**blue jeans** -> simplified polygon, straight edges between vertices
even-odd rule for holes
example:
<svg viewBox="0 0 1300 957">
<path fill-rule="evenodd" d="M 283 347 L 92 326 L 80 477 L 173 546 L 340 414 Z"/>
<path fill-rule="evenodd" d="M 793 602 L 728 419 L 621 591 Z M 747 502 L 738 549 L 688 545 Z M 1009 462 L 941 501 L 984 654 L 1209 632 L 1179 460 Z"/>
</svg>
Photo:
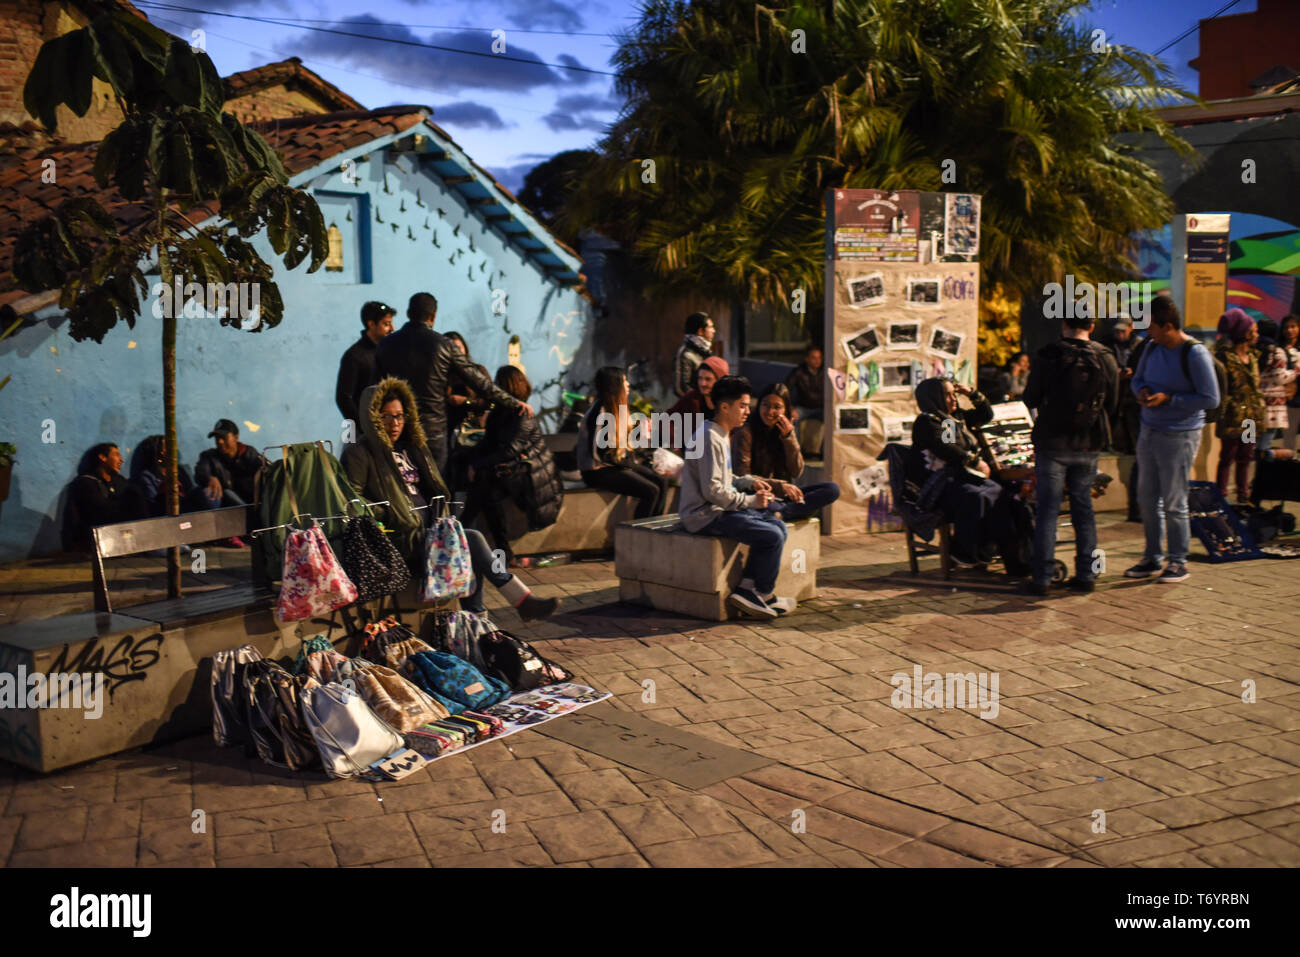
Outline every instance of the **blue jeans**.
<svg viewBox="0 0 1300 957">
<path fill-rule="evenodd" d="M 499 588 L 511 580 L 512 576 L 508 569 L 501 569 L 484 535 L 476 529 L 466 527 L 464 531 L 471 558 L 474 577 L 474 589 L 463 601 L 464 610 L 480 613 L 484 612 L 483 593 L 485 579 Z"/>
<path fill-rule="evenodd" d="M 1098 453 L 1081 451 L 1036 451 L 1036 495 L 1037 507 L 1033 545 L 1033 581 L 1045 585 L 1052 581 L 1055 557 L 1055 548 L 1063 488 L 1069 492 L 1070 516 L 1076 539 L 1075 554 L 1075 574 L 1078 579 L 1090 580 L 1096 577 L 1092 570 L 1094 552 L 1097 546 L 1097 532 L 1091 497 L 1091 489 L 1097 473 Z"/>
<path fill-rule="evenodd" d="M 796 522 L 816 514 L 819 510 L 840 498 L 841 491 L 835 482 L 826 482 L 799 486 L 804 496 L 804 503 L 789 502 L 779 498 L 773 500 L 767 507 L 766 511 L 780 514 L 786 522 Z"/>
<path fill-rule="evenodd" d="M 1201 430 L 1161 431 L 1143 427 L 1138 442 L 1139 485 L 1138 492 L 1146 540 L 1144 559 L 1159 563 L 1163 559 L 1162 545 L 1167 529 L 1168 543 L 1168 561 L 1185 564 L 1190 548 L 1190 529 L 1188 517 L 1188 483 L 1201 438 Z"/>
<path fill-rule="evenodd" d="M 743 509 L 722 513 L 698 533 L 735 540 L 749 546 L 749 554 L 742 573 L 743 578 L 752 580 L 756 591 L 763 596 L 772 593 L 779 573 L 782 554 L 787 534 L 785 523 L 778 517 L 770 512 L 754 509 Z"/>
</svg>

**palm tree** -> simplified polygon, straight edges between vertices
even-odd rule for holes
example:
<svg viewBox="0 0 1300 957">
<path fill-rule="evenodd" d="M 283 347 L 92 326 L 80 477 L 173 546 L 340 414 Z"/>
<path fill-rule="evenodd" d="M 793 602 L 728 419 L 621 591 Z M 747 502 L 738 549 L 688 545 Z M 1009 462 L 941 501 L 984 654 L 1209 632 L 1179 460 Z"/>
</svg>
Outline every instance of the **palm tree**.
<svg viewBox="0 0 1300 957">
<path fill-rule="evenodd" d="M 1159 61 L 1128 48 L 1106 47 L 1076 18 L 1089 4 L 1064 0 L 801 0 L 765 5 L 747 0 L 653 0 L 642 7 L 639 25 L 621 39 L 614 61 L 627 107 L 608 133 L 568 215 L 576 224 L 597 229 L 630 246 L 654 276 L 656 290 L 731 296 L 757 303 L 787 303 L 793 289 L 821 290 L 824 264 L 824 195 L 837 186 L 983 193 L 981 259 L 985 291 L 1018 297 L 1041 293 L 1042 285 L 1066 272 L 1096 282 L 1132 275 L 1132 234 L 1162 225 L 1173 211 L 1157 173 L 1116 141 L 1122 132 L 1152 131 L 1188 156 L 1192 152 L 1151 109 L 1162 100 L 1189 95 L 1173 86 Z"/>
</svg>

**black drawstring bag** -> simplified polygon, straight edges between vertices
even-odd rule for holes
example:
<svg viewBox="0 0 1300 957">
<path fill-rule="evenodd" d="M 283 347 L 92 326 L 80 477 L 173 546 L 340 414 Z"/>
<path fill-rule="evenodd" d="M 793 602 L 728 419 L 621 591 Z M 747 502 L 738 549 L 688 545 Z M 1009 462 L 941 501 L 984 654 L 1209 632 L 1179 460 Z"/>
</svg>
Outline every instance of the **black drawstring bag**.
<svg viewBox="0 0 1300 957">
<path fill-rule="evenodd" d="M 341 536 L 337 553 L 340 564 L 357 589 L 359 603 L 393 595 L 408 587 L 411 581 L 409 569 L 400 554 L 371 517 L 363 516 L 348 521 Z"/>
<path fill-rule="evenodd" d="M 543 686 L 570 681 L 573 677 L 570 672 L 536 652 L 526 641 L 501 630 L 493 630 L 478 637 L 479 652 L 486 667 L 486 672 L 498 677 L 509 685 L 512 692 L 530 691 Z"/>
</svg>

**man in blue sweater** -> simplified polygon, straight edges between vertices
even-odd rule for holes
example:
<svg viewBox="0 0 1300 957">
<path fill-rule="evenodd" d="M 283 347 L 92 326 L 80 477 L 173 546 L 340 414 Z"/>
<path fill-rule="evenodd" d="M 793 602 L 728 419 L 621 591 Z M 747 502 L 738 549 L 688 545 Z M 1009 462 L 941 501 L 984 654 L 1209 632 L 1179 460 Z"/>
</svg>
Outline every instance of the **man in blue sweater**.
<svg viewBox="0 0 1300 957">
<path fill-rule="evenodd" d="M 1146 539 L 1144 559 L 1124 573 L 1129 578 L 1147 578 L 1158 575 L 1159 583 L 1177 583 L 1190 577 L 1186 565 L 1190 544 L 1190 528 L 1188 518 L 1188 482 L 1205 422 L 1205 410 L 1217 407 L 1220 401 L 1218 382 L 1210 352 L 1181 330 L 1182 320 L 1173 301 L 1161 295 L 1152 300 L 1148 343 L 1130 385 L 1141 406 L 1141 431 L 1137 446 L 1139 478 L 1138 493 Z M 1161 572 L 1162 546 L 1167 526 L 1168 563 Z"/>
</svg>

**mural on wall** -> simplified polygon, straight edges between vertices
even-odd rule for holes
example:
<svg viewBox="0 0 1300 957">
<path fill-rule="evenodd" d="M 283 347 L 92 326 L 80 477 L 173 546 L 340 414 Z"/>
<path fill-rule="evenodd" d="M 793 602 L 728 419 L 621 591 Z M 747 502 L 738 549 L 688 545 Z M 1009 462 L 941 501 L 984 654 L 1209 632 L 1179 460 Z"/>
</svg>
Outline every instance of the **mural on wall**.
<svg viewBox="0 0 1300 957">
<path fill-rule="evenodd" d="M 1280 320 L 1296 308 L 1297 280 L 1300 276 L 1300 228 L 1284 221 L 1256 214 L 1231 212 L 1227 303 L 1229 308 L 1240 307 L 1255 319 L 1266 318 Z M 1151 282 L 1154 293 L 1170 286 L 1171 268 L 1172 231 L 1167 227 L 1140 239 L 1138 261 L 1145 281 Z M 1204 212 L 1230 212 L 1222 210 L 1204 210 Z"/>
</svg>

